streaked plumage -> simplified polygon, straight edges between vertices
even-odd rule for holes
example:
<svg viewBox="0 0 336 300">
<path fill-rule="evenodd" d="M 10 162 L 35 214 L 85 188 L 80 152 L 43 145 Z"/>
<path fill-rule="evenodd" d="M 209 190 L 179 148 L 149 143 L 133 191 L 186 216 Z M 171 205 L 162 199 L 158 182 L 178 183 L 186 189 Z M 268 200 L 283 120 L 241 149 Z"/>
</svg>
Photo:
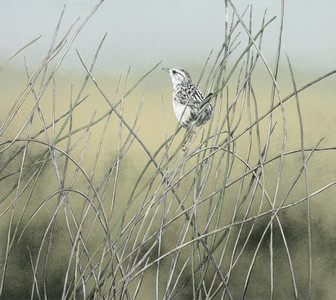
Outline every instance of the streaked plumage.
<svg viewBox="0 0 336 300">
<path fill-rule="evenodd" d="M 200 126 L 204 124 L 211 118 L 213 113 L 213 109 L 210 104 L 204 105 L 208 102 L 204 98 L 203 94 L 200 92 L 192 82 L 191 78 L 188 72 L 183 69 L 175 68 L 167 69 L 165 68 L 166 71 L 169 72 L 173 86 L 173 109 L 176 116 L 180 123 L 183 127 L 188 128 L 197 120 L 195 126 Z M 211 93 L 207 97 L 211 97 Z"/>
</svg>

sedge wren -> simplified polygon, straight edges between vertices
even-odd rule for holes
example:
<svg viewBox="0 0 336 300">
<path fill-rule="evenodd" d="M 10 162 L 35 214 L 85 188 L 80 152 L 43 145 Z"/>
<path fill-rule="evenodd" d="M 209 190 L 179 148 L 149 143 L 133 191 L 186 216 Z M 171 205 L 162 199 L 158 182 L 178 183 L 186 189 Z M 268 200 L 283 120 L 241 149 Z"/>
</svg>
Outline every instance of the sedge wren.
<svg viewBox="0 0 336 300">
<path fill-rule="evenodd" d="M 172 95 L 173 108 L 175 115 L 183 127 L 188 129 L 192 126 L 200 126 L 204 124 L 211 118 L 213 113 L 213 109 L 210 103 L 208 103 L 211 98 L 212 94 L 211 92 L 205 99 L 203 95 L 193 83 L 191 78 L 188 72 L 183 69 L 175 68 L 163 68 L 163 70 L 167 71 L 170 75 L 173 87 L 173 97 Z"/>
</svg>

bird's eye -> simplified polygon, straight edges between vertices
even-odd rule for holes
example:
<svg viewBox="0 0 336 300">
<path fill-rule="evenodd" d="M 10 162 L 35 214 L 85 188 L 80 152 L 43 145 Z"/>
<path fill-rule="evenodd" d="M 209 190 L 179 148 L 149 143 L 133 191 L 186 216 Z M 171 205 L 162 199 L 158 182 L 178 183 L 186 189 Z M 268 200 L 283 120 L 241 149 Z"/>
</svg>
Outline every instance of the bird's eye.
<svg viewBox="0 0 336 300">
<path fill-rule="evenodd" d="M 171 72 L 175 75 L 177 72 L 174 70 Z"/>
</svg>

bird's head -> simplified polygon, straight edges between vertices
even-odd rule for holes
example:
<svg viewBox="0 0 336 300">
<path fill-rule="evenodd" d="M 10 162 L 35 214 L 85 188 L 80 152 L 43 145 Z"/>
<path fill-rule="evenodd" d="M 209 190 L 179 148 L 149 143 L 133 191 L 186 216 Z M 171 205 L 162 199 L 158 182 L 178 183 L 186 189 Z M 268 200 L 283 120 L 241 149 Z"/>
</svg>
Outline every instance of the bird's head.
<svg viewBox="0 0 336 300">
<path fill-rule="evenodd" d="M 175 68 L 163 68 L 163 70 L 167 71 L 169 74 L 170 75 L 173 86 L 174 87 L 178 84 L 184 84 L 191 83 L 192 81 L 190 76 L 188 72 L 183 69 Z"/>
</svg>

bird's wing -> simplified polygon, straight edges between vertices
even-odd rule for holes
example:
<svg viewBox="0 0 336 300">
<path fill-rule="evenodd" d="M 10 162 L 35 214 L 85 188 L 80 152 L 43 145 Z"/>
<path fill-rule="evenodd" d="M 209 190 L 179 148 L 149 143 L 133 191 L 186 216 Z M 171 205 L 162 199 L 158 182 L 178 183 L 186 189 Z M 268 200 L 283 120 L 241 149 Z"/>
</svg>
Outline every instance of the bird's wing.
<svg viewBox="0 0 336 300">
<path fill-rule="evenodd" d="M 204 97 L 202 93 L 195 87 L 195 89 L 194 96 L 197 103 L 201 105 L 204 100 Z"/>
</svg>

